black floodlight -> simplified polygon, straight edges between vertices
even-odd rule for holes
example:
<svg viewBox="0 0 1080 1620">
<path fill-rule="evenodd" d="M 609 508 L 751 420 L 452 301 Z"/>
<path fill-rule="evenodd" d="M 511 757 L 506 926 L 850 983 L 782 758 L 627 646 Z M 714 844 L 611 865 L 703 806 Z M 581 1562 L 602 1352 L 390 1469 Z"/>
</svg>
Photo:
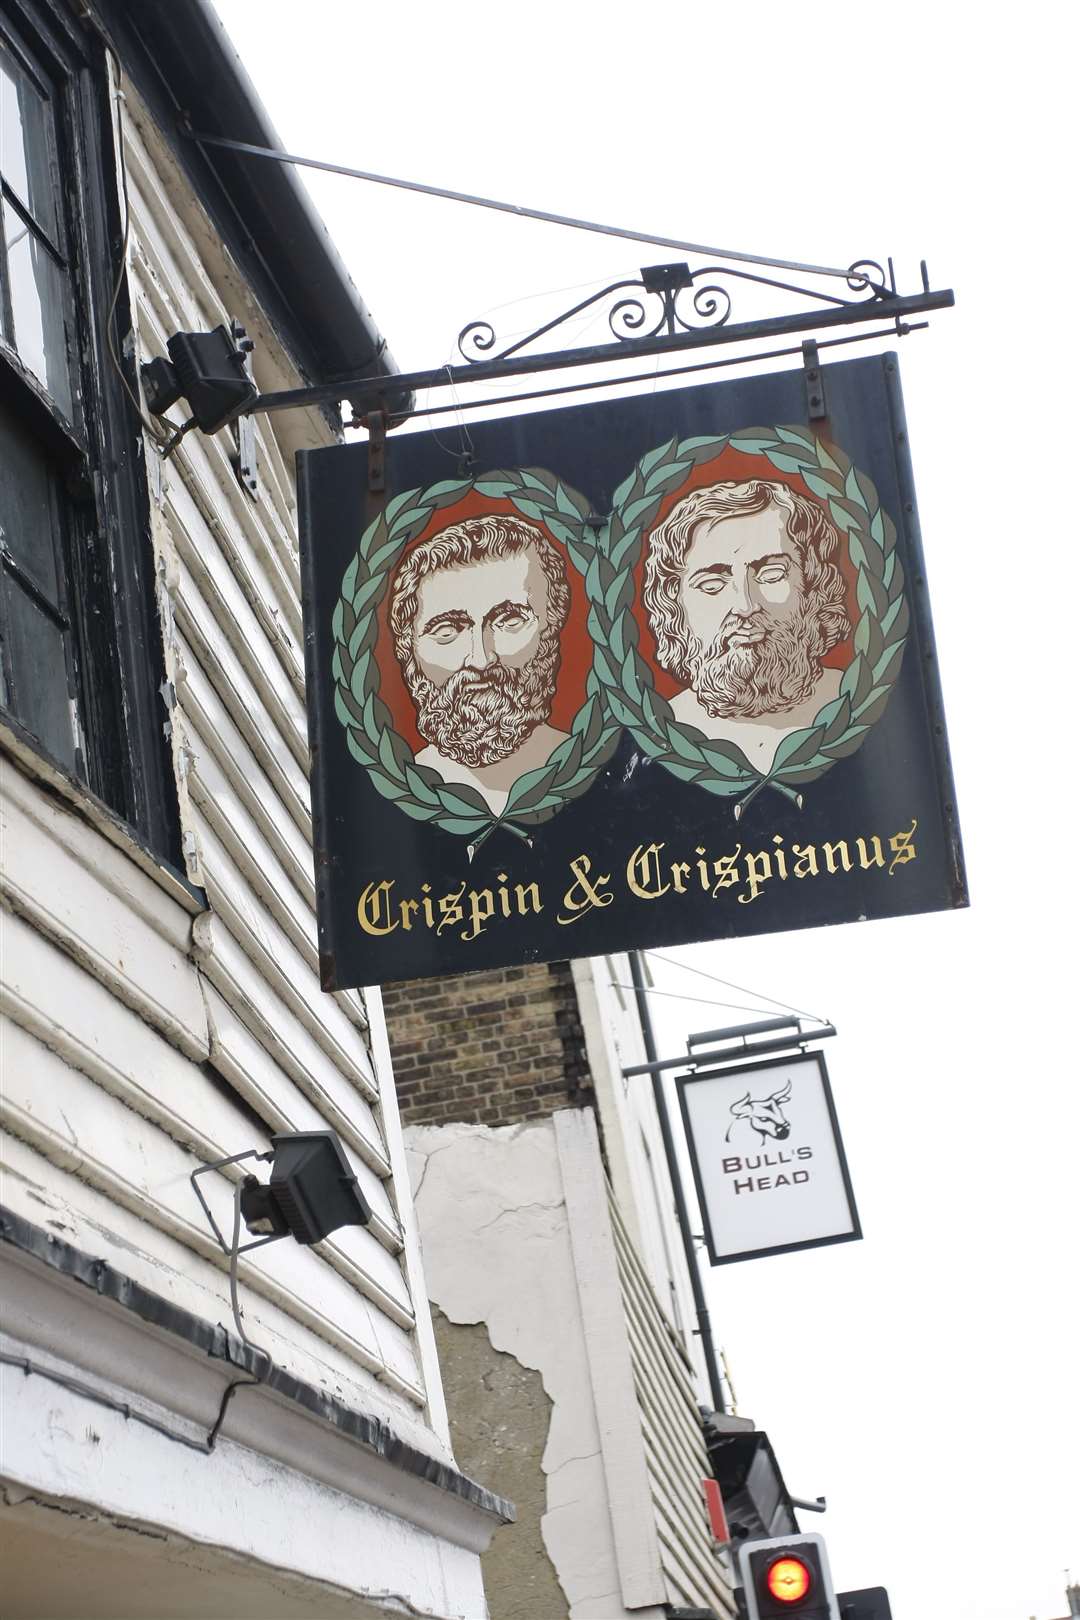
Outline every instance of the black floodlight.
<svg viewBox="0 0 1080 1620">
<path fill-rule="evenodd" d="M 154 415 L 162 415 L 182 397 L 187 399 L 195 423 L 204 433 L 214 433 L 257 397 L 257 387 L 247 370 L 246 360 L 254 345 L 243 327 L 234 321 L 228 329 L 222 325 L 210 332 L 176 334 L 166 342 L 170 359 L 157 358 L 142 367 L 142 379 L 148 407 Z"/>
<path fill-rule="evenodd" d="M 373 1213 L 359 1187 L 337 1135 L 332 1130 L 273 1134 L 269 1152 L 252 1149 L 200 1166 L 190 1174 L 191 1183 L 211 1229 L 229 1263 L 230 1296 L 237 1333 L 248 1349 L 265 1358 L 257 1382 L 266 1377 L 273 1362 L 269 1351 L 252 1342 L 245 1331 L 239 1297 L 238 1257 L 242 1254 L 290 1235 L 305 1246 L 314 1245 L 344 1225 L 368 1225 Z M 228 1244 L 199 1185 L 199 1177 L 251 1159 L 273 1162 L 269 1182 L 263 1183 L 251 1174 L 234 1183 L 232 1241 Z M 241 1221 L 256 1235 L 251 1242 L 240 1244 Z"/>
<path fill-rule="evenodd" d="M 271 1138 L 275 1153 L 268 1191 L 290 1234 L 301 1244 L 312 1246 L 343 1225 L 367 1225 L 373 1213 L 360 1190 L 337 1135 L 330 1130 L 276 1135 Z"/>
<path fill-rule="evenodd" d="M 200 1167 L 191 1174 L 192 1184 L 216 1238 L 230 1260 L 249 1249 L 290 1235 L 306 1247 L 316 1244 L 343 1225 L 367 1225 L 373 1216 L 335 1132 L 321 1131 L 276 1134 L 271 1137 L 272 1149 L 264 1154 L 254 1149 Z M 198 1184 L 199 1176 L 248 1159 L 273 1161 L 269 1180 L 266 1184 L 249 1174 L 235 1187 L 236 1221 L 232 1245 L 227 1243 Z M 240 1217 L 256 1238 L 251 1244 L 238 1244 Z"/>
</svg>

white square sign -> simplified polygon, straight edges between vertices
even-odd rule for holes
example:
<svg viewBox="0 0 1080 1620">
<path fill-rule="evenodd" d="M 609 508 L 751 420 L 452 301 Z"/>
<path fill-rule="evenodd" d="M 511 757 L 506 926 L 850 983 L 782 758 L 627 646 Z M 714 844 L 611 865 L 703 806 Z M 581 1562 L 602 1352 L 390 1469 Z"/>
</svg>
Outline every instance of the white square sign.
<svg viewBox="0 0 1080 1620">
<path fill-rule="evenodd" d="M 711 1263 L 717 1264 L 861 1238 L 860 1229 L 823 1058 L 818 1052 L 679 1078 L 680 1099 Z"/>
</svg>

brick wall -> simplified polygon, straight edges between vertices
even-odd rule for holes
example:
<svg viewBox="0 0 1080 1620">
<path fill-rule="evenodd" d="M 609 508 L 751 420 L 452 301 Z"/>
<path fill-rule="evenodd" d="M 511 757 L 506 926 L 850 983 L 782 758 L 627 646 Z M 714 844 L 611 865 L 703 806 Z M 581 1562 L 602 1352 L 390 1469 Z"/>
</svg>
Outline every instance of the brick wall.
<svg viewBox="0 0 1080 1620">
<path fill-rule="evenodd" d="M 583 1034 L 569 961 L 559 961 L 433 980 L 401 982 L 382 987 L 401 1115 L 405 1125 L 463 1122 L 500 1126 L 546 1117 L 557 1109 L 591 1101 L 591 1085 Z"/>
</svg>

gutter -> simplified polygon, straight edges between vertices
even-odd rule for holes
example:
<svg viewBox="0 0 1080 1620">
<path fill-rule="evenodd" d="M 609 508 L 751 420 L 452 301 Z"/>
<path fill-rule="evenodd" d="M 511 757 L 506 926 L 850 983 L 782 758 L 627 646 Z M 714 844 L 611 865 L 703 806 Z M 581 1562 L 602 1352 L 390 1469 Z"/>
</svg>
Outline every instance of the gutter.
<svg viewBox="0 0 1080 1620">
<path fill-rule="evenodd" d="M 250 1376 L 252 1380 L 332 1427 L 396 1468 L 477 1509 L 510 1523 L 517 1517 L 512 1503 L 402 1439 L 383 1420 L 359 1411 L 272 1363 L 267 1371 L 265 1357 L 224 1328 L 175 1305 L 101 1259 L 93 1257 L 0 1204 L 0 1241 L 20 1254 L 81 1285 L 183 1343 Z"/>
</svg>

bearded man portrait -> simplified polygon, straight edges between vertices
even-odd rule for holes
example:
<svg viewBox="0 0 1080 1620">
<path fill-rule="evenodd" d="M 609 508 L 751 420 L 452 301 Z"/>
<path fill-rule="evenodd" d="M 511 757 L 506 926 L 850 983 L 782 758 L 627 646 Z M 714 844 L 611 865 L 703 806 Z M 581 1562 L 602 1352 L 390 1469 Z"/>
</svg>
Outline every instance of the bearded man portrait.
<svg viewBox="0 0 1080 1620">
<path fill-rule="evenodd" d="M 448 780 L 473 786 L 497 814 L 504 807 L 512 784 L 523 774 L 544 764 L 568 734 L 549 724 L 560 664 L 560 635 L 568 617 L 571 598 L 563 556 L 539 528 L 513 516 L 492 515 L 462 520 L 407 552 L 393 581 L 389 618 L 397 658 L 416 711 L 416 728 L 427 744 L 415 758 Z"/>
<path fill-rule="evenodd" d="M 824 657 L 850 633 L 844 578 L 835 560 L 841 548 L 839 532 L 821 507 L 779 481 L 723 482 L 700 488 L 683 498 L 650 534 L 647 547 L 643 601 L 656 642 L 658 663 L 684 688 L 670 701 L 674 718 L 709 737 L 735 742 L 756 769 L 768 771 L 781 738 L 812 723 L 823 706 L 839 694 L 842 670 L 823 664 Z"/>
</svg>

